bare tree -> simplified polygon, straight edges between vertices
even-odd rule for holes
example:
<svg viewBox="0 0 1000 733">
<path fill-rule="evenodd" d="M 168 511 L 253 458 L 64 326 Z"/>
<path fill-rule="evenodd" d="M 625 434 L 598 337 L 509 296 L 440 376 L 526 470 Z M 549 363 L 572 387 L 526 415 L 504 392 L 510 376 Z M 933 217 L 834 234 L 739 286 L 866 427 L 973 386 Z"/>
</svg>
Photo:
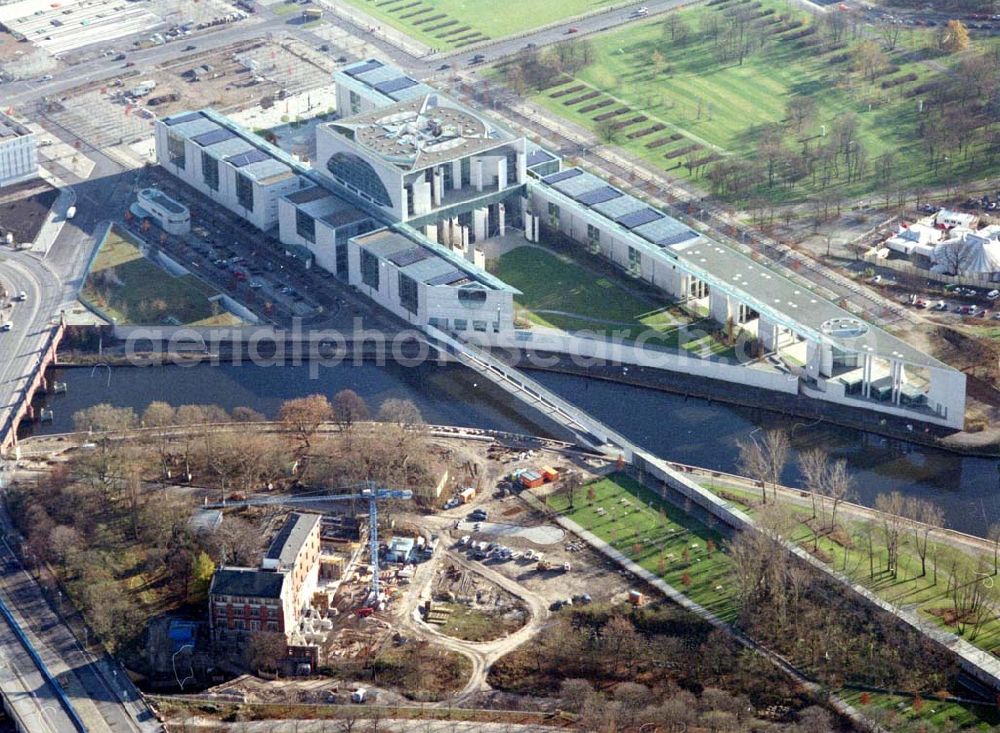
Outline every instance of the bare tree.
<svg viewBox="0 0 1000 733">
<path fill-rule="evenodd" d="M 237 406 L 232 411 L 232 418 L 234 422 L 246 423 L 265 422 L 267 417 L 258 411 L 246 406 Z"/>
<path fill-rule="evenodd" d="M 798 466 L 803 478 L 803 484 L 805 489 L 810 492 L 812 507 L 812 517 L 817 519 L 817 497 L 821 501 L 824 494 L 824 484 L 829 465 L 829 455 L 823 448 L 812 448 L 799 454 L 798 461 Z"/>
<path fill-rule="evenodd" d="M 800 133 L 807 121 L 811 120 L 816 116 L 817 106 L 814 96 L 799 95 L 792 98 L 788 103 L 786 109 L 786 114 L 795 124 L 796 133 Z"/>
<path fill-rule="evenodd" d="M 881 494 L 876 497 L 875 507 L 880 513 L 879 520 L 886 548 L 887 558 L 886 571 L 897 577 L 898 571 L 898 558 L 902 534 L 906 521 L 903 515 L 905 503 L 904 497 L 898 492 L 894 491 L 889 494 Z"/>
<path fill-rule="evenodd" d="M 772 495 L 776 501 L 776 489 L 788 460 L 788 455 L 790 448 L 790 440 L 787 432 L 783 430 L 773 429 L 766 431 L 762 442 L 762 449 L 768 471 L 768 478 L 772 485 Z"/>
<path fill-rule="evenodd" d="M 393 398 L 385 401 L 380 407 L 378 413 L 378 421 L 387 422 L 405 426 L 423 425 L 424 421 L 419 409 L 411 400 Z"/>
<path fill-rule="evenodd" d="M 160 401 L 154 401 L 147 406 L 142 415 L 141 423 L 144 427 L 151 428 L 161 428 L 171 426 L 175 423 L 176 410 L 168 403 Z"/>
<path fill-rule="evenodd" d="M 342 430 L 348 431 L 355 422 L 363 421 L 369 419 L 369 408 L 364 399 L 351 389 L 345 389 L 338 392 L 333 399 L 333 409 L 335 418 Z"/>
<path fill-rule="evenodd" d="M 762 447 L 758 442 L 751 440 L 747 442 L 738 442 L 740 454 L 738 463 L 740 471 L 755 481 L 760 485 L 762 503 L 767 504 L 766 484 L 769 473 L 767 464 Z"/>
<path fill-rule="evenodd" d="M 285 638 L 282 634 L 271 632 L 258 632 L 251 636 L 245 648 L 245 660 L 248 667 L 255 670 L 266 670 L 275 671 L 280 669 L 286 654 Z"/>
<path fill-rule="evenodd" d="M 849 498 L 853 490 L 853 480 L 847 469 L 846 460 L 841 459 L 832 463 L 827 470 L 824 485 L 824 492 L 831 502 L 831 511 L 830 530 L 835 529 L 837 511 L 840 504 Z"/>
<path fill-rule="evenodd" d="M 880 37 L 884 43 L 887 51 L 892 52 L 896 48 L 902 29 L 902 24 L 893 20 L 883 19 L 877 23 L 877 29 Z"/>
<path fill-rule="evenodd" d="M 303 451 L 308 450 L 311 444 L 311 440 L 321 425 L 333 418 L 333 409 L 325 395 L 315 394 L 307 397 L 291 399 L 284 402 L 279 409 L 278 418 L 287 428 L 298 436 L 302 442 Z"/>
<path fill-rule="evenodd" d="M 568 710 L 574 712 L 578 712 L 582 710 L 595 693 L 593 686 L 589 680 L 583 679 L 567 679 L 562 682 L 560 689 L 560 698 L 564 707 Z"/>
<path fill-rule="evenodd" d="M 929 544 L 929 536 L 933 530 L 942 526 L 944 521 L 944 512 L 940 507 L 928 501 L 914 497 L 908 497 L 904 502 L 904 514 L 911 522 L 911 529 L 914 545 L 921 562 L 921 577 L 927 576 L 926 563 Z"/>
<path fill-rule="evenodd" d="M 876 532 L 876 525 L 874 520 L 866 520 L 862 525 L 862 530 L 869 561 L 869 568 L 870 578 L 874 579 L 875 572 L 874 565 L 874 539 Z"/>
</svg>

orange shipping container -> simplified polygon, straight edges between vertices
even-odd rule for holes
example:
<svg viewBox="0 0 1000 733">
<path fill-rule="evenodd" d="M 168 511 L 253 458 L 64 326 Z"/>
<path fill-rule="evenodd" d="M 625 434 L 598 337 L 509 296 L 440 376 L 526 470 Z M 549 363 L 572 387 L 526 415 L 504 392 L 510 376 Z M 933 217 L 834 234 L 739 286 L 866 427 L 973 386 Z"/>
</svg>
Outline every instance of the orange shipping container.
<svg viewBox="0 0 1000 733">
<path fill-rule="evenodd" d="M 541 473 L 543 478 L 546 482 L 551 482 L 556 480 L 560 477 L 558 473 L 553 467 L 546 466 L 541 469 Z"/>
<path fill-rule="evenodd" d="M 526 488 L 536 488 L 542 486 L 544 482 L 544 480 L 541 474 L 535 471 L 527 471 L 521 474 L 520 479 L 521 484 Z"/>
</svg>

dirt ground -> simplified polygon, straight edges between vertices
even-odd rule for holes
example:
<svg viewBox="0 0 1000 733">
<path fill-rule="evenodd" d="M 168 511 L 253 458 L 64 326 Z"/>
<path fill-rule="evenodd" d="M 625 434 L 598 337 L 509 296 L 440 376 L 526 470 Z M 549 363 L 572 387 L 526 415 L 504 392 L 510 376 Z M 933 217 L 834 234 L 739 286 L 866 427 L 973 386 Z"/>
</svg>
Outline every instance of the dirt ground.
<svg viewBox="0 0 1000 733">
<path fill-rule="evenodd" d="M 178 94 L 180 99 L 151 107 L 160 117 L 184 110 L 212 107 L 222 112 L 248 108 L 268 96 L 280 104 L 279 96 L 295 94 L 327 85 L 335 64 L 330 55 L 319 52 L 296 40 L 277 41 L 248 41 L 224 47 L 210 54 L 192 53 L 164 65 L 145 77 L 157 81 L 158 87 L 148 96 L 147 101 L 172 93 Z M 208 65 L 209 69 L 197 82 L 191 74 L 192 70 Z"/>
<path fill-rule="evenodd" d="M 520 537 L 504 536 L 501 541 L 506 546 L 518 551 L 532 550 L 536 553 L 541 553 L 553 569 L 541 571 L 538 561 L 522 558 L 515 560 L 486 559 L 483 563 L 552 603 L 587 594 L 595 601 L 614 602 L 624 600 L 633 583 L 627 573 L 571 535 L 567 535 L 556 544 L 542 544 Z M 517 522 L 525 527 L 543 521 L 541 517 L 526 509 L 514 519 L 510 518 L 511 523 Z M 473 534 L 484 541 L 496 540 L 498 536 L 483 532 Z M 563 563 L 569 563 L 571 568 L 568 572 L 562 570 Z"/>
<path fill-rule="evenodd" d="M 36 179 L 4 188 L 0 195 L 0 237 L 9 232 L 14 234 L 14 242 L 21 243 L 32 242 L 38 234 L 52 205 L 58 196 L 58 191 L 42 179 Z"/>
<path fill-rule="evenodd" d="M 584 543 L 533 510 L 514 493 L 499 491 L 496 486 L 509 486 L 502 478 L 515 469 L 550 465 L 563 475 L 568 470 L 576 470 L 587 480 L 600 474 L 602 467 L 575 459 L 570 460 L 556 453 L 543 452 L 528 456 L 511 450 L 489 464 L 496 479 L 494 485 L 482 491 L 473 503 L 445 512 L 457 520 L 449 531 L 453 551 L 460 552 L 471 561 L 481 562 L 542 597 L 549 603 L 587 594 L 595 601 L 617 601 L 625 599 L 631 585 L 630 576 L 613 563 L 592 550 Z M 481 560 L 475 559 L 482 543 L 499 545 L 522 555 L 518 558 L 502 559 L 494 555 Z M 487 511 L 488 521 L 474 522 L 468 516 L 475 508 Z M 539 560 L 524 557 L 529 550 L 556 569 L 544 571 L 539 569 Z M 571 568 L 567 573 L 561 569 L 566 562 Z M 470 542 L 462 545 L 461 540 L 467 536 Z"/>
</svg>

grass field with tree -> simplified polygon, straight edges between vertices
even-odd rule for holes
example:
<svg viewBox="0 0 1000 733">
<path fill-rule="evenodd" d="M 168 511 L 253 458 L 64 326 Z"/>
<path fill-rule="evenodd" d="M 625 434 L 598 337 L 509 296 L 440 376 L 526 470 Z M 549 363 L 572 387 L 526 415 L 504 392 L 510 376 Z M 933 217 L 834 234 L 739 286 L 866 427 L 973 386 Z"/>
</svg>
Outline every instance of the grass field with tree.
<svg viewBox="0 0 1000 733">
<path fill-rule="evenodd" d="M 119 324 L 172 325 L 236 325 L 242 322 L 210 299 L 220 294 L 215 289 L 192 275 L 174 276 L 143 255 L 137 242 L 124 232 L 113 226 L 102 244 L 90 268 L 80 296 L 111 317 Z"/>
<path fill-rule="evenodd" d="M 799 571 L 794 563 L 771 565 L 783 553 L 762 533 L 741 533 L 731 538 L 697 520 L 625 474 L 615 473 L 570 492 L 563 490 L 549 496 L 547 507 L 572 519 L 687 596 L 794 661 L 796 665 L 821 679 L 827 678 L 850 686 L 840 692 L 882 721 L 918 721 L 932 731 L 936 726 L 986 730 L 999 719 L 995 708 L 965 704 L 936 696 L 947 684 L 949 660 L 917 634 L 871 612 L 871 607 L 838 598 L 835 582 Z M 785 586 L 777 596 L 778 606 L 751 600 L 746 593 L 759 586 L 755 573 L 763 573 L 763 582 L 772 588 Z M 913 695 L 860 694 L 862 685 L 914 690 Z M 922 658 L 929 668 L 917 671 L 916 658 Z M 876 644 L 864 638 L 873 633 L 882 639 Z M 762 515 L 758 519 L 770 525 L 775 517 Z M 892 637 L 891 648 L 877 648 Z M 747 505 L 753 504 L 753 494 L 746 494 Z"/>
<path fill-rule="evenodd" d="M 992 40 L 974 39 L 964 48 L 949 50 L 934 31 L 903 26 L 872 27 L 843 12 L 814 16 L 782 0 L 719 0 L 552 49 L 524 54 L 504 69 L 505 82 L 517 92 L 533 94 L 532 101 L 661 168 L 729 199 L 763 204 L 816 196 L 835 207 L 867 194 L 895 201 L 899 192 L 990 176 L 1000 147 L 986 90 L 1000 78 L 1000 65 Z"/>
<path fill-rule="evenodd" d="M 886 519 L 860 520 L 839 514 L 834 527 L 829 498 L 819 501 L 815 518 L 810 507 L 786 503 L 793 519 L 787 526 L 786 536 L 838 571 L 895 605 L 903 605 L 919 613 L 921 617 L 957 634 L 979 648 L 995 654 L 1000 650 L 1000 619 L 995 611 L 1000 605 L 1000 590 L 994 558 L 983 553 L 977 554 L 934 539 L 928 532 L 941 523 L 941 518 L 924 501 L 895 494 L 879 496 L 879 505 L 888 512 Z M 752 516 L 761 511 L 760 496 L 756 491 L 720 487 L 706 481 L 704 486 L 737 505 Z M 1000 551 L 1000 525 L 991 530 Z"/>
</svg>

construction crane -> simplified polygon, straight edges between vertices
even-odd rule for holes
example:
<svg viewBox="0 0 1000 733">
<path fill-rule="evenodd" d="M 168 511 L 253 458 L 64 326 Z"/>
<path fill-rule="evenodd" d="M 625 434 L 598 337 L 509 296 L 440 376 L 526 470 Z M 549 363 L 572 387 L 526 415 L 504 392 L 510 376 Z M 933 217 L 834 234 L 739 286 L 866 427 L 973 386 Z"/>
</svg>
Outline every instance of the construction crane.
<svg viewBox="0 0 1000 733">
<path fill-rule="evenodd" d="M 205 508 L 217 509 L 250 506 L 258 506 L 356 500 L 367 501 L 369 506 L 369 539 L 370 559 L 373 573 L 372 592 L 374 603 L 378 603 L 380 592 L 377 501 L 394 499 L 409 500 L 413 495 L 411 490 L 391 489 L 380 486 L 373 480 L 343 488 L 360 492 L 348 494 L 298 495 L 270 497 L 206 504 Z M 332 491 L 329 489 L 322 489 L 318 491 Z"/>
</svg>

